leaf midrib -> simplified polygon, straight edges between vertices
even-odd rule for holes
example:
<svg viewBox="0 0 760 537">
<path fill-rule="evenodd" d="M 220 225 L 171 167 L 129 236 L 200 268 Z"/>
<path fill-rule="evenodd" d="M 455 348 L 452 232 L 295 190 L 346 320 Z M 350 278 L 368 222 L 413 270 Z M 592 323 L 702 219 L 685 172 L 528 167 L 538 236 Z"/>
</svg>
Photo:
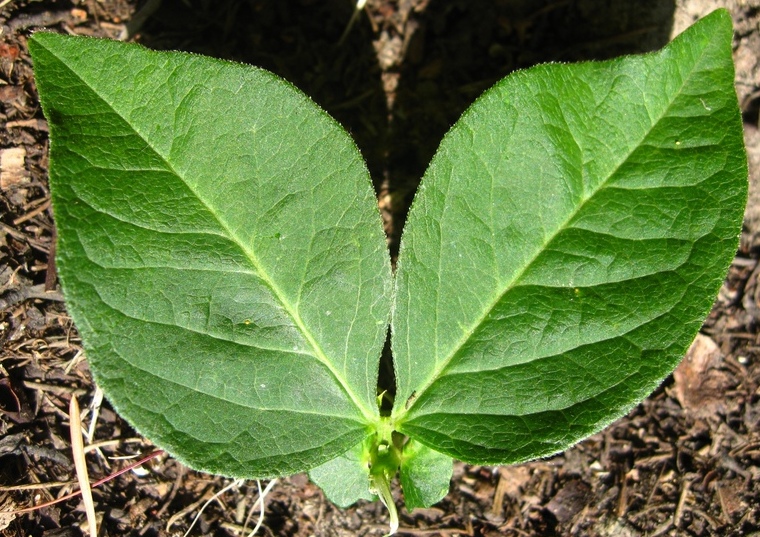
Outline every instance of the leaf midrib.
<svg viewBox="0 0 760 537">
<path fill-rule="evenodd" d="M 39 45 L 45 48 L 48 53 L 59 61 L 61 65 L 116 114 L 162 161 L 167 166 L 167 170 L 181 180 L 192 193 L 217 221 L 223 230 L 228 234 L 227 238 L 237 245 L 249 260 L 261 279 L 270 290 L 283 307 L 314 351 L 314 358 L 321 362 L 335 378 L 368 423 L 376 422 L 376 417 L 372 411 L 368 409 L 352 390 L 344 377 L 332 364 L 314 337 L 308 329 L 295 308 L 285 298 L 284 293 L 264 269 L 258 258 L 252 250 L 248 248 L 209 204 L 190 185 L 168 160 L 124 115 L 91 84 L 65 62 L 63 58 L 39 41 Z"/>
<path fill-rule="evenodd" d="M 428 380 L 415 390 L 415 398 L 413 404 L 408 408 L 400 406 L 400 412 L 394 415 L 394 421 L 400 425 L 408 414 L 413 411 L 415 404 L 420 401 L 424 393 L 437 381 L 459 351 L 467 342 L 508 292 L 515 288 L 517 283 L 560 232 L 564 230 L 567 226 L 591 199 L 598 193 L 607 187 L 607 183 L 628 160 L 634 152 L 640 148 L 643 142 L 656 127 L 662 119 L 666 117 L 677 97 L 681 95 L 684 88 L 696 71 L 708 48 L 704 47 L 699 57 L 694 62 L 694 66 L 677 91 L 673 92 L 670 101 L 661 114 L 643 134 L 641 138 L 610 172 L 606 178 L 581 202 L 544 242 L 536 251 L 534 255 L 526 262 L 524 267 L 514 275 L 512 279 L 504 285 L 502 292 L 496 294 L 494 299 L 484 312 L 471 326 L 454 346 L 449 354 L 434 370 Z M 581 173 L 585 173 L 585 165 Z"/>
</svg>

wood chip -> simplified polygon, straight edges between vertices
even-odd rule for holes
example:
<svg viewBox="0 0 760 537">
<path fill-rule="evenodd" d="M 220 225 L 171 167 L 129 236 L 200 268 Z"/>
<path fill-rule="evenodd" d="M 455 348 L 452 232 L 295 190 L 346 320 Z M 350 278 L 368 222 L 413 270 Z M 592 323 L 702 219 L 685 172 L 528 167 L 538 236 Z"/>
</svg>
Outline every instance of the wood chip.
<svg viewBox="0 0 760 537">
<path fill-rule="evenodd" d="M 25 168 L 25 163 L 26 151 L 24 147 L 14 147 L 0 150 L 0 189 L 5 191 L 12 187 L 28 182 L 28 174 Z"/>
<path fill-rule="evenodd" d="M 17 516 L 13 513 L 17 510 L 17 506 L 15 503 L 7 493 L 0 493 L 0 531 L 7 529 Z"/>
</svg>

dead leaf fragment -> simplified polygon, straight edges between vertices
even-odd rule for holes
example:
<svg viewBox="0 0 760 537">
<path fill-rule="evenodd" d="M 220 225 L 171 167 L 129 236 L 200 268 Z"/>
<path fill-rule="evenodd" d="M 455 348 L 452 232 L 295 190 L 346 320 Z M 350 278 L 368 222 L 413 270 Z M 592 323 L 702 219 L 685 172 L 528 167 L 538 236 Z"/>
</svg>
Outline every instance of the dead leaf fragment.
<svg viewBox="0 0 760 537">
<path fill-rule="evenodd" d="M 706 417 L 725 412 L 724 395 L 729 386 L 729 379 L 727 374 L 720 369 L 723 357 L 717 344 L 709 337 L 699 333 L 687 352 L 686 356 L 673 373 L 674 379 L 673 394 L 685 410 L 692 412 L 698 417 Z"/>
<path fill-rule="evenodd" d="M 733 479 L 731 480 L 722 481 L 717 484 L 717 493 L 721 508 L 727 519 L 733 521 L 742 513 L 746 512 L 747 506 L 740 496 L 744 486 L 742 479 Z"/>
</svg>

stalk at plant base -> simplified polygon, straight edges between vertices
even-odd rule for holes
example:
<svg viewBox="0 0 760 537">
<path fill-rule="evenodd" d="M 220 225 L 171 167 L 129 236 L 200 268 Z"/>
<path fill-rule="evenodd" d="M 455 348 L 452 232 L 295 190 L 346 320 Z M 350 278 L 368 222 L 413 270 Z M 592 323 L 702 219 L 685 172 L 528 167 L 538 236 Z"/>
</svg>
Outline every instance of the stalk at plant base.
<svg viewBox="0 0 760 537">
<path fill-rule="evenodd" d="M 398 530 L 399 524 L 398 512 L 391 492 L 390 483 L 397 472 L 401 461 L 400 449 L 393 440 L 391 429 L 383 426 L 377 433 L 375 443 L 370 449 L 370 492 L 377 495 L 389 511 L 390 519 L 390 531 L 388 535 L 392 535 Z M 380 424 L 388 424 L 388 420 L 382 420 Z"/>
</svg>

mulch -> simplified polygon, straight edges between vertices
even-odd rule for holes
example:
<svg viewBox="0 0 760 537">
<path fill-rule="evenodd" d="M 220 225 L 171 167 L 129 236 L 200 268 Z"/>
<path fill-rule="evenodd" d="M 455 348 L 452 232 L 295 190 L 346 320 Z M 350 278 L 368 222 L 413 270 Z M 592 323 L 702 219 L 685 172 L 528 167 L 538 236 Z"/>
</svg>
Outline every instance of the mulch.
<svg viewBox="0 0 760 537">
<path fill-rule="evenodd" d="M 86 457 L 93 482 L 124 468 L 155 449 L 114 413 L 93 384 L 80 341 L 59 292 L 54 266 L 55 232 L 47 183 L 48 126 L 39 108 L 26 38 L 39 28 L 113 38 L 126 36 L 155 48 L 188 50 L 260 65 L 294 82 L 349 129 L 368 160 L 393 255 L 418 181 L 445 131 L 480 92 L 514 69 L 540 62 L 597 59 L 658 48 L 668 41 L 674 18 L 715 5 L 729 5 L 737 23 L 736 63 L 753 183 L 760 179 L 759 83 L 760 6 L 749 2 L 651 2 L 459 0 L 373 0 L 340 45 L 339 41 L 353 10 L 349 0 L 148 1 L 136 6 L 133 0 L 37 1 L 0 2 L 0 248 L 0 530 L 4 536 L 77 536 L 86 533 L 84 509 L 79 497 L 17 516 L 13 511 L 59 498 L 77 489 L 69 435 L 69 400 L 76 396 L 81 403 L 90 447 Z M 434 507 L 401 513 L 402 534 L 490 536 L 576 535 L 597 536 L 760 535 L 760 201 L 753 188 L 740 248 L 701 335 L 676 373 L 629 415 L 559 456 L 518 466 L 499 468 L 456 464 L 450 495 Z M 260 518 L 256 501 L 266 483 L 239 483 L 189 470 L 164 454 L 92 490 L 103 536 L 182 536 L 206 502 L 192 535 L 246 535 Z M 304 474 L 278 480 L 264 501 L 266 512 L 260 536 L 380 536 L 387 530 L 387 516 L 379 502 L 363 502 L 343 511 L 331 505 Z"/>
</svg>

